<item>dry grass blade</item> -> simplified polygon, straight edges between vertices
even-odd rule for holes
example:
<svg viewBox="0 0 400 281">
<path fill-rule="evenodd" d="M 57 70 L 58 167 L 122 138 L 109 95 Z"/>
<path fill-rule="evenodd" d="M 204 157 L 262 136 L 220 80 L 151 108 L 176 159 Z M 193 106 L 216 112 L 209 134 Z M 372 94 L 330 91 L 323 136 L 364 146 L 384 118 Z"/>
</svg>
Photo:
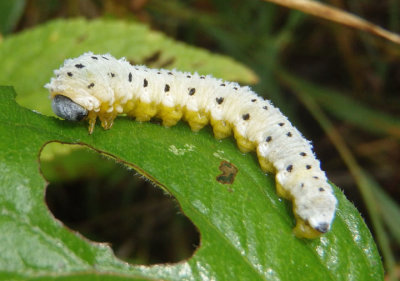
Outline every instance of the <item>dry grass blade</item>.
<svg viewBox="0 0 400 281">
<path fill-rule="evenodd" d="M 283 6 L 301 11 L 308 14 L 322 18 L 345 25 L 350 27 L 368 32 L 384 38 L 393 42 L 400 44 L 400 36 L 397 34 L 386 30 L 357 16 L 352 14 L 333 7 L 328 6 L 328 5 L 309 0 L 264 0 L 262 1 L 271 2 Z"/>
</svg>

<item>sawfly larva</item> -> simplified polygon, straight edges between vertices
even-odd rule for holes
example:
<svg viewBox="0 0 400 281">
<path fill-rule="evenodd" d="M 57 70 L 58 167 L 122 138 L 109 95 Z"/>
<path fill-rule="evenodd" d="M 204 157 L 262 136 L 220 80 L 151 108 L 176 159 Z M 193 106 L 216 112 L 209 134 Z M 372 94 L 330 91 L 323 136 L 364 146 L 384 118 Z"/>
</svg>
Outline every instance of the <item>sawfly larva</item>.
<svg viewBox="0 0 400 281">
<path fill-rule="evenodd" d="M 193 131 L 198 131 L 210 122 L 216 139 L 228 137 L 233 133 L 239 148 L 243 152 L 256 151 L 262 171 L 276 173 L 276 183 L 278 195 L 292 201 L 297 224 L 294 231 L 298 237 L 313 238 L 329 230 L 333 221 L 337 202 L 332 189 L 312 150 L 312 146 L 281 112 L 268 101 L 258 96 L 248 87 L 242 87 L 236 83 L 223 81 L 212 77 L 172 70 L 158 69 L 151 69 L 144 66 L 132 66 L 123 58 L 118 60 L 108 54 L 98 55 L 88 52 L 77 58 L 66 60 L 61 68 L 55 71 L 55 76 L 45 87 L 49 89 L 54 113 L 64 119 L 78 121 L 86 118 L 89 123 L 89 133 L 93 132 L 97 117 L 105 130 L 111 128 L 118 114 L 125 114 L 139 121 L 148 121 L 154 117 L 161 118 L 164 126 L 173 126 L 182 118 L 187 121 Z"/>
</svg>

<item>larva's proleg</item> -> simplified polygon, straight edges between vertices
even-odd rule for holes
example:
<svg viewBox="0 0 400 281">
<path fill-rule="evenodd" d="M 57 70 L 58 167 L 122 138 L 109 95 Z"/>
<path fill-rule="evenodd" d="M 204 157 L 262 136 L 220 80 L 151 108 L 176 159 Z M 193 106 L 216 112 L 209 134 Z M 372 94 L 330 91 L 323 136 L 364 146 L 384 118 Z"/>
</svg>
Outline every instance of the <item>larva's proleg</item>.
<svg viewBox="0 0 400 281">
<path fill-rule="evenodd" d="M 224 138 L 233 134 L 241 151 L 256 151 L 262 170 L 268 172 L 275 172 L 277 189 L 279 195 L 292 201 L 297 224 L 294 231 L 298 237 L 314 238 L 330 229 L 334 217 L 337 201 L 318 160 L 314 156 L 311 145 L 277 108 L 268 101 L 258 96 L 248 87 L 241 87 L 236 83 L 223 81 L 209 76 L 158 69 L 150 69 L 144 66 L 132 66 L 123 58 L 118 60 L 110 55 L 95 55 L 91 53 L 86 53 L 77 58 L 66 60 L 61 68 L 55 71 L 55 76 L 45 87 L 49 89 L 54 112 L 62 118 L 77 121 L 87 117 L 89 124 L 89 133 L 93 132 L 96 119 L 100 119 L 102 127 L 106 129 L 111 128 L 114 120 L 118 114 L 124 113 L 141 121 L 147 121 L 154 117 L 162 118 L 164 126 L 173 126 L 182 118 L 188 122 L 193 131 L 198 131 L 210 122 L 216 138 Z"/>
</svg>

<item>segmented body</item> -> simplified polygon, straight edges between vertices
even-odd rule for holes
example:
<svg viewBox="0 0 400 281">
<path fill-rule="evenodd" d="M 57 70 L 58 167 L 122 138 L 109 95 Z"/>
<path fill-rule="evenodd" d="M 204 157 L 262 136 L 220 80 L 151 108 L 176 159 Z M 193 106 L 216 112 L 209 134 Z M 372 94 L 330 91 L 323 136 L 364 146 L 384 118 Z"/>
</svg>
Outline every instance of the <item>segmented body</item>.
<svg viewBox="0 0 400 281">
<path fill-rule="evenodd" d="M 223 81 L 212 77 L 172 70 L 150 69 L 144 66 L 132 66 L 124 59 L 117 60 L 110 55 L 95 55 L 91 53 L 86 53 L 77 58 L 66 60 L 63 66 L 55 72 L 56 76 L 46 86 L 50 91 L 50 97 L 65 96 L 87 111 L 90 133 L 92 133 L 97 118 L 99 118 L 103 127 L 109 129 L 117 115 L 124 113 L 135 118 L 139 121 L 147 121 L 154 117 L 161 118 L 164 126 L 173 126 L 182 118 L 187 121 L 193 131 L 198 131 L 210 122 L 216 138 L 221 139 L 233 134 L 241 151 L 245 152 L 256 151 L 262 171 L 276 173 L 277 192 L 280 196 L 292 200 L 294 212 L 297 222 L 295 234 L 301 237 L 312 238 L 329 230 L 333 220 L 337 201 L 324 173 L 320 168 L 320 162 L 315 158 L 311 145 L 277 108 L 268 101 L 258 96 L 248 87 L 242 87 L 236 83 Z"/>
</svg>

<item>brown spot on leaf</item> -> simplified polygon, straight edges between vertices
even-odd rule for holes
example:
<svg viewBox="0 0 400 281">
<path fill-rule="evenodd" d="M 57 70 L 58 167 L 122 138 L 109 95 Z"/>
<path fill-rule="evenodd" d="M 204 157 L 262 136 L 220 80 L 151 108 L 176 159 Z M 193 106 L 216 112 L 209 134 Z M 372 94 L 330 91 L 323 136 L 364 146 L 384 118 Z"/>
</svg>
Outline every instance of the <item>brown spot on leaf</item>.
<svg viewBox="0 0 400 281">
<path fill-rule="evenodd" d="M 132 65 L 136 65 L 137 63 L 137 61 L 132 58 L 127 58 L 127 61 Z"/>
<path fill-rule="evenodd" d="M 153 68 L 171 68 L 171 67 L 175 61 L 175 57 L 165 57 L 160 49 L 141 59 L 139 64 L 144 64 Z M 136 64 L 133 60 L 129 59 L 128 61 L 133 65 Z M 168 72 L 169 76 L 170 75 L 174 74 L 172 72 Z"/>
<path fill-rule="evenodd" d="M 84 34 L 82 35 L 77 38 L 76 37 L 76 42 L 79 43 L 81 43 L 85 41 L 88 37 L 88 35 L 86 34 Z"/>
<path fill-rule="evenodd" d="M 173 57 L 171 57 L 159 63 L 160 68 L 167 68 L 171 66 L 175 61 L 175 58 Z"/>
<path fill-rule="evenodd" d="M 220 163 L 219 170 L 223 173 L 216 177 L 216 180 L 222 184 L 231 184 L 233 183 L 237 173 L 238 173 L 238 170 L 236 166 L 231 163 L 227 161 L 223 161 Z"/>
<path fill-rule="evenodd" d="M 143 59 L 143 64 L 150 65 L 148 64 L 152 64 L 158 62 L 160 58 L 161 52 L 160 50 L 157 51 L 148 56 Z"/>
</svg>

